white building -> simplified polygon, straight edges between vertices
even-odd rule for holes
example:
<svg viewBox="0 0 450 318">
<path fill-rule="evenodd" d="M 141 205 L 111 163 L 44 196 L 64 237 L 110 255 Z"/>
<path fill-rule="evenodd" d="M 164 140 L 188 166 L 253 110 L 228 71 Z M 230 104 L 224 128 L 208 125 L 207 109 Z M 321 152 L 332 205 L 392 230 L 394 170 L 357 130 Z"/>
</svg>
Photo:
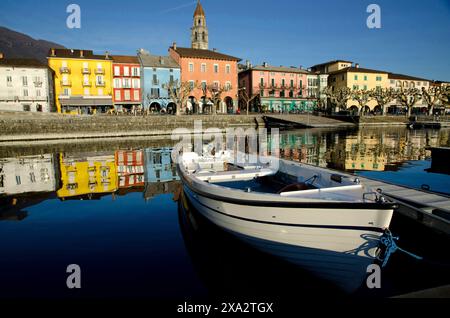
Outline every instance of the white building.
<svg viewBox="0 0 450 318">
<path fill-rule="evenodd" d="M 53 79 L 51 71 L 45 64 L 33 59 L 5 59 L 0 52 L 0 111 L 20 111 L 43 112 L 49 112 L 54 111 L 54 106 Z"/>
<path fill-rule="evenodd" d="M 416 88 L 421 92 L 423 88 L 428 90 L 431 84 L 430 80 L 410 76 L 401 74 L 388 73 L 389 87 L 399 91 L 403 86 L 403 89 L 407 89 Z M 427 108 L 426 102 L 422 99 L 419 99 L 413 108 Z M 394 106 L 401 107 L 400 103 L 394 99 L 388 106 Z"/>
<path fill-rule="evenodd" d="M 14 158 L 0 159 L 0 195 L 3 194 L 9 195 L 33 192 L 51 192 L 56 190 L 57 184 L 55 156 L 49 154 L 44 155 L 20 157 L 18 158 Z"/>
<path fill-rule="evenodd" d="M 315 99 L 320 100 L 321 106 L 326 107 L 327 97 L 324 93 L 324 89 L 327 87 L 328 83 L 328 74 L 316 72 L 310 72 L 307 76 L 308 85 L 307 86 L 307 97 Z"/>
</svg>

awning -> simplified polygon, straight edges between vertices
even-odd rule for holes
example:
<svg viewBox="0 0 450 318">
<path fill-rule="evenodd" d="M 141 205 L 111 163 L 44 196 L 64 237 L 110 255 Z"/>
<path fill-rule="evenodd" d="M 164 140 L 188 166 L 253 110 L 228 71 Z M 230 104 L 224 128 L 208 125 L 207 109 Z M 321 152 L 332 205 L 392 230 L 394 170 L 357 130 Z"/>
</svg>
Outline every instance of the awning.
<svg viewBox="0 0 450 318">
<path fill-rule="evenodd" d="M 113 102 L 111 97 L 103 98 L 93 98 L 75 97 L 72 97 L 68 98 L 60 98 L 59 100 L 61 104 L 61 106 L 93 106 L 91 107 L 100 106 L 113 106 Z"/>
</svg>

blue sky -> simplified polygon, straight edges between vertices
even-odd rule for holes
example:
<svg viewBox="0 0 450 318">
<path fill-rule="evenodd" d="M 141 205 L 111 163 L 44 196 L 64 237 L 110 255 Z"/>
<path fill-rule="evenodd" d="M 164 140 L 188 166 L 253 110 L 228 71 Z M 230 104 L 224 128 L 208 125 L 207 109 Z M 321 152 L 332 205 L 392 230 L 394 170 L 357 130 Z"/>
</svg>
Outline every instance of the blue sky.
<svg viewBox="0 0 450 318">
<path fill-rule="evenodd" d="M 333 59 L 344 59 L 357 62 L 363 67 L 378 69 L 435 79 L 450 81 L 450 0 L 407 1 L 403 0 L 201 0 L 206 13 L 210 36 L 210 47 L 258 64 L 266 61 L 271 65 L 300 66 L 306 67 Z M 196 1 L 184 0 L 69 0 L 0 0 L 0 25 L 25 33 L 33 37 L 56 42 L 70 48 L 92 49 L 97 52 L 109 51 L 114 54 L 134 54 L 138 48 L 144 48 L 155 54 L 166 54 L 168 46 L 175 40 L 179 46 L 190 46 L 190 29 Z M 81 6 L 81 29 L 67 29 L 66 24 L 66 8 L 71 2 Z M 368 29 L 366 25 L 367 14 L 366 9 L 371 2 L 380 5 L 382 29 Z"/>
</svg>

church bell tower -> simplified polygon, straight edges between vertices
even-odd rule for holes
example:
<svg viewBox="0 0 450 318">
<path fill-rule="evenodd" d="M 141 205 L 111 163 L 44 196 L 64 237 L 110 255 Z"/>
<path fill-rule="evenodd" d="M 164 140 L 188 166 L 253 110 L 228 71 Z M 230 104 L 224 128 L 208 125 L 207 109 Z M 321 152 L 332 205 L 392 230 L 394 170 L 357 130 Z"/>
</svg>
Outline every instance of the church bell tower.
<svg viewBox="0 0 450 318">
<path fill-rule="evenodd" d="M 204 11 L 202 6 L 199 0 L 198 0 L 196 8 L 194 14 L 194 21 L 192 29 L 191 40 L 191 47 L 194 49 L 199 49 L 208 50 L 208 30 L 206 24 L 206 20 Z"/>
</svg>

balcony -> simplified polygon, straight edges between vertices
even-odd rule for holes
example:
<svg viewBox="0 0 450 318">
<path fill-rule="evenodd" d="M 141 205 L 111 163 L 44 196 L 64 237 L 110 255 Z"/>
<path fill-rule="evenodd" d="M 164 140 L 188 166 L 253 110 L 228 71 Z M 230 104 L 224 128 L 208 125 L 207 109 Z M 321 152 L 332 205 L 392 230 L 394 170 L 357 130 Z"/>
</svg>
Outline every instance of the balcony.
<svg viewBox="0 0 450 318">
<path fill-rule="evenodd" d="M 35 87 L 42 87 L 43 83 L 42 81 L 35 81 L 33 82 Z"/>
<path fill-rule="evenodd" d="M 63 74 L 70 74 L 71 72 L 70 68 L 66 67 L 61 67 L 60 69 L 60 73 Z"/>
<path fill-rule="evenodd" d="M 98 75 L 105 74 L 105 69 L 101 68 L 96 68 L 95 70 L 95 74 L 100 74 Z"/>
<path fill-rule="evenodd" d="M 88 68 L 82 68 L 82 74 L 91 74 L 91 70 Z"/>
<path fill-rule="evenodd" d="M 83 81 L 82 84 L 83 87 L 91 87 L 92 85 L 93 84 L 89 81 Z"/>
<path fill-rule="evenodd" d="M 70 80 L 61 80 L 60 82 L 61 86 L 72 86 L 72 84 Z"/>
<path fill-rule="evenodd" d="M 104 82 L 96 82 L 96 86 L 99 87 L 105 87 L 106 85 L 106 83 Z"/>
</svg>

